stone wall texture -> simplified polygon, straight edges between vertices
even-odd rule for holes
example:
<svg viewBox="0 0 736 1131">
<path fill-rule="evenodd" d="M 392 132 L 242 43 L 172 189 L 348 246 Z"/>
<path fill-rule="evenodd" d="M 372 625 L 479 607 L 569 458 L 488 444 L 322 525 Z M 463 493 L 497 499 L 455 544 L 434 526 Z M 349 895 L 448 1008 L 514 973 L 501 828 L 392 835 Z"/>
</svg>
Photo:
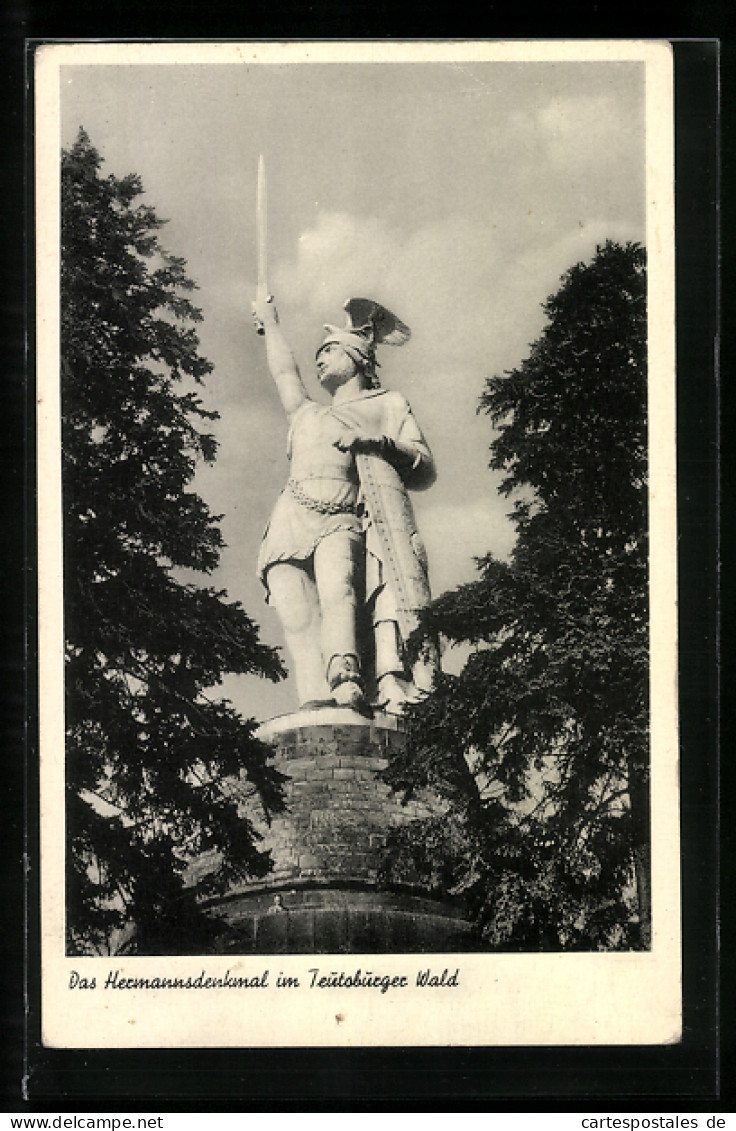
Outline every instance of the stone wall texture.
<svg viewBox="0 0 736 1131">
<path fill-rule="evenodd" d="M 382 890 L 379 879 L 380 852 L 390 828 L 437 812 L 439 800 L 427 797 L 404 804 L 380 778 L 392 751 L 405 740 L 397 719 L 385 715 L 368 721 L 347 708 L 297 713 L 264 725 L 260 736 L 274 744 L 276 767 L 287 776 L 285 813 L 272 821 L 270 828 L 259 826 L 264 835 L 263 847 L 271 851 L 275 869 L 263 880 L 243 883 L 209 905 L 212 913 L 223 918 L 229 927 L 225 949 L 242 953 L 365 953 L 472 950 L 470 927 L 457 900 L 436 897 L 409 882 L 400 889 Z M 258 826 L 258 813 L 244 796 L 241 812 Z"/>
</svg>

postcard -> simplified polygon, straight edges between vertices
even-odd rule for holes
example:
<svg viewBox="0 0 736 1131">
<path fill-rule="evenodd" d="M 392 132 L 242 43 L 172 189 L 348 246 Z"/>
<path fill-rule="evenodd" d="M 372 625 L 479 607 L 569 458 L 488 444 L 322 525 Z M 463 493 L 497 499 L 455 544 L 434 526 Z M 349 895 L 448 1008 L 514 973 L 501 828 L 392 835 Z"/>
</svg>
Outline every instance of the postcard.
<svg viewBox="0 0 736 1131">
<path fill-rule="evenodd" d="M 682 1023 L 678 780 L 673 81 L 671 45 L 653 40 L 357 42 L 63 42 L 36 45 L 34 60 L 39 576 L 42 1041 L 50 1048 L 655 1045 L 679 1042 Z"/>
</svg>

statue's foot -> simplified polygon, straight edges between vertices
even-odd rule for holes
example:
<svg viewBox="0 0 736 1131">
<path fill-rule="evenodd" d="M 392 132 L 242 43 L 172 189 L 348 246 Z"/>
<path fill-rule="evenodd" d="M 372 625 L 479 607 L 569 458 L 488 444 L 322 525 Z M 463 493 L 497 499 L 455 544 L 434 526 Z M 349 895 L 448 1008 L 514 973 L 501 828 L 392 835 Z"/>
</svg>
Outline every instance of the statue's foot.
<svg viewBox="0 0 736 1131">
<path fill-rule="evenodd" d="M 354 653 L 343 654 L 336 654 L 331 657 L 327 670 L 327 679 L 333 699 L 338 706 L 349 707 L 369 716 L 372 712 L 366 701 L 360 674 L 358 658 Z"/>
<path fill-rule="evenodd" d="M 380 679 L 376 699 L 376 707 L 390 714 L 401 714 L 405 705 L 418 702 L 424 697 L 424 693 L 415 687 L 413 683 L 400 677 L 393 673 L 389 673 Z"/>
<path fill-rule="evenodd" d="M 335 686 L 332 692 L 333 698 L 335 702 L 339 706 L 349 707 L 363 714 L 370 715 L 372 712 L 365 698 L 362 686 L 358 683 L 350 680 L 346 680 Z"/>
</svg>

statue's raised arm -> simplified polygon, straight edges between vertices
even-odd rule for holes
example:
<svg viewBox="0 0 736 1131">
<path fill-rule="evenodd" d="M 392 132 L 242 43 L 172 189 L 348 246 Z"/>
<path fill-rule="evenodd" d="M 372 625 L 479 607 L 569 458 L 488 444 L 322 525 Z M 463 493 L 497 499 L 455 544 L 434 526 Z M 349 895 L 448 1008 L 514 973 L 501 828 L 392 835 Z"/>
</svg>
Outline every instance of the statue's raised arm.
<svg viewBox="0 0 736 1131">
<path fill-rule="evenodd" d="M 254 320 L 257 330 L 265 335 L 267 364 L 287 416 L 291 417 L 299 410 L 308 398 L 297 364 L 281 328 L 273 296 L 262 299 L 256 299 L 252 306 Z"/>
</svg>

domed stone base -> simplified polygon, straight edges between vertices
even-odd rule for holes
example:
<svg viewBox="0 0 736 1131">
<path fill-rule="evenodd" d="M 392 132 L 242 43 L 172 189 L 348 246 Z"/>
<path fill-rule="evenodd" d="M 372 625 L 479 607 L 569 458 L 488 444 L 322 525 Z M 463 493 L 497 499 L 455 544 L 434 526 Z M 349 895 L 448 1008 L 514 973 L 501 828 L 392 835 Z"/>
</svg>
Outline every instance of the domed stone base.
<svg viewBox="0 0 736 1131">
<path fill-rule="evenodd" d="M 404 804 L 380 778 L 390 755 L 405 740 L 399 718 L 380 714 L 369 720 L 349 708 L 324 708 L 276 718 L 263 726 L 258 736 L 275 746 L 274 766 L 287 776 L 285 812 L 264 829 L 262 846 L 271 851 L 275 867 L 265 880 L 245 882 L 207 905 L 210 913 L 225 921 L 228 928 L 222 944 L 223 951 L 243 953 L 369 953 L 448 952 L 473 949 L 471 928 L 458 901 L 423 892 L 419 883 L 385 891 L 379 884 L 380 853 L 391 828 L 441 811 L 439 800 L 427 797 Z M 251 802 L 243 801 L 243 814 L 256 821 Z"/>
<path fill-rule="evenodd" d="M 312 889 L 301 887 L 268 894 L 237 897 L 220 906 L 217 913 L 223 917 L 229 929 L 220 946 L 220 953 L 276 954 L 281 953 L 348 953 L 359 954 L 437 952 L 454 952 L 474 949 L 469 925 L 461 916 L 460 910 L 448 907 L 442 901 L 401 893 L 355 888 Z"/>
</svg>

